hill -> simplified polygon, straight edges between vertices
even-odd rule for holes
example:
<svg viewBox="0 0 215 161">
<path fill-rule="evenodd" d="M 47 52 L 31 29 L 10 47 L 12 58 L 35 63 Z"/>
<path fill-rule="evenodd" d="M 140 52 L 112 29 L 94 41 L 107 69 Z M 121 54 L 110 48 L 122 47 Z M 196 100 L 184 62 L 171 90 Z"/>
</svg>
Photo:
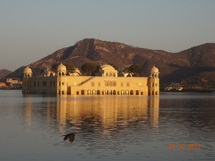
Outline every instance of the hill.
<svg viewBox="0 0 215 161">
<path fill-rule="evenodd" d="M 50 67 L 55 64 L 60 62 L 74 65 L 81 70 L 82 65 L 86 63 L 95 63 L 99 65 L 106 64 L 111 64 L 115 66 L 119 69 L 127 68 L 134 64 L 140 66 L 142 70 L 141 75 L 148 76 L 150 70 L 153 65 L 157 66 L 160 70 L 160 74 L 161 82 L 166 83 L 172 82 L 191 81 L 200 81 L 205 80 L 215 82 L 215 43 L 209 43 L 198 46 L 176 53 L 171 53 L 166 51 L 160 50 L 155 50 L 143 48 L 135 47 L 128 45 L 116 42 L 112 42 L 95 39 L 83 39 L 85 40 L 78 41 L 75 45 L 65 48 L 60 49 L 53 53 L 29 65 L 35 71 L 39 71 L 45 68 Z M 10 75 L 11 76 L 21 77 L 23 68 L 22 66 Z"/>
<path fill-rule="evenodd" d="M 1 69 L 0 72 L 0 79 L 7 75 L 11 73 L 12 72 L 6 69 Z"/>
</svg>

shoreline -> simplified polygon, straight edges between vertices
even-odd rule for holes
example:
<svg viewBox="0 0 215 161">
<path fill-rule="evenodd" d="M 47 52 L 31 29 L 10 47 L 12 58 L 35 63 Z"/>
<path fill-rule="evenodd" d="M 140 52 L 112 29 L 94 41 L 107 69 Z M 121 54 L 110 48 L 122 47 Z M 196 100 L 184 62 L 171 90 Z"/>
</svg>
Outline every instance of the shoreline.
<svg viewBox="0 0 215 161">
<path fill-rule="evenodd" d="M 189 92 L 204 93 L 211 93 L 215 92 L 215 89 L 184 89 L 180 90 L 180 91 L 175 89 L 169 90 L 162 90 L 164 89 L 160 90 L 160 92 Z"/>
</svg>

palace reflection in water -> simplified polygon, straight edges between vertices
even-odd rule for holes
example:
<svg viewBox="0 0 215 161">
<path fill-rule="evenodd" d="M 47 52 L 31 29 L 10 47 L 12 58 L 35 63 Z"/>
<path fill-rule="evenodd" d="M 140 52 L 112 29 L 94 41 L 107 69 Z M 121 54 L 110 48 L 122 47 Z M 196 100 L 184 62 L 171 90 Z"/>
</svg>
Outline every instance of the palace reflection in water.
<svg viewBox="0 0 215 161">
<path fill-rule="evenodd" d="M 55 161 L 62 160 L 69 161 L 73 158 L 80 161 L 85 160 L 95 161 L 96 160 L 102 160 L 106 161 L 113 160 L 117 160 L 121 161 L 128 160 L 135 160 L 139 161 L 144 160 L 175 160 L 179 161 L 184 160 L 214 160 L 215 121 L 214 115 L 215 94 L 185 93 L 163 93 L 158 96 L 134 96 L 119 95 L 87 96 L 51 97 L 40 95 L 27 95 L 23 96 L 19 91 L 0 91 L 0 100 L 1 104 L 0 108 L 1 142 L 0 147 L 2 151 L 0 160 L 12 160 L 16 161 L 31 160 L 40 160 Z M 76 132 L 75 140 L 72 144 L 64 141 L 62 135 L 71 132 Z M 190 145 L 202 145 L 202 150 L 192 150 L 187 147 Z M 186 149 L 182 150 L 178 148 L 178 145 L 184 145 Z M 168 145 L 175 145 L 175 149 L 170 150 Z"/>
<path fill-rule="evenodd" d="M 86 130 L 92 132 L 99 128 L 103 133 L 107 133 L 111 130 L 117 130 L 121 128 L 130 126 L 134 125 L 139 122 L 150 123 L 152 127 L 158 128 L 159 124 L 159 96 L 148 96 L 144 97 L 132 96 L 107 96 L 103 97 L 99 96 L 73 97 L 65 97 L 53 99 L 51 96 L 49 101 L 45 101 L 42 107 L 38 108 L 34 108 L 31 106 L 36 106 L 36 103 L 32 104 L 31 97 L 29 97 L 29 101 L 26 102 L 24 111 L 25 115 L 26 124 L 30 126 L 32 117 L 42 117 L 46 124 L 54 124 L 61 133 L 65 133 L 68 129 L 74 131 L 81 131 Z M 34 112 L 31 111 L 34 110 Z"/>
</svg>

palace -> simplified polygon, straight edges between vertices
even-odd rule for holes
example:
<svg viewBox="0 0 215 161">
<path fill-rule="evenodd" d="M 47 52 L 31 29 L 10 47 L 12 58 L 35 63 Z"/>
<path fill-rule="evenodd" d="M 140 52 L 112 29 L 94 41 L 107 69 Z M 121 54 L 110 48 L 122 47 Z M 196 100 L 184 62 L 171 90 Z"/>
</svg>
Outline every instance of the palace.
<svg viewBox="0 0 215 161">
<path fill-rule="evenodd" d="M 24 70 L 23 83 L 22 90 L 23 94 L 43 94 L 60 96 L 67 95 L 141 95 L 145 96 L 150 95 L 159 95 L 159 70 L 154 65 L 152 68 L 149 77 L 132 77 L 132 75 L 124 72 L 123 76 L 118 76 L 118 71 L 113 68 L 112 66 L 108 65 L 101 65 L 100 70 L 101 76 L 82 76 L 80 72 L 77 68 L 71 73 L 68 72 L 66 66 L 61 63 L 57 68 L 57 72 L 52 71 L 48 70 L 41 76 L 34 77 L 31 68 L 27 67 Z"/>
</svg>

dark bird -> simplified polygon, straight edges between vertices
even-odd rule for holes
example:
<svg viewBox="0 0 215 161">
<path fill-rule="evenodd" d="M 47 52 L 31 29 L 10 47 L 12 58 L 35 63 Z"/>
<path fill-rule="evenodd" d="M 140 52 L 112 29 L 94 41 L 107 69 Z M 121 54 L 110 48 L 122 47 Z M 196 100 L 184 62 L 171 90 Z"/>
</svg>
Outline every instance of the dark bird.
<svg viewBox="0 0 215 161">
<path fill-rule="evenodd" d="M 75 138 L 75 134 L 73 133 L 69 133 L 65 135 L 63 135 L 64 137 L 64 141 L 68 140 L 68 138 L 70 142 L 73 142 Z"/>
</svg>

